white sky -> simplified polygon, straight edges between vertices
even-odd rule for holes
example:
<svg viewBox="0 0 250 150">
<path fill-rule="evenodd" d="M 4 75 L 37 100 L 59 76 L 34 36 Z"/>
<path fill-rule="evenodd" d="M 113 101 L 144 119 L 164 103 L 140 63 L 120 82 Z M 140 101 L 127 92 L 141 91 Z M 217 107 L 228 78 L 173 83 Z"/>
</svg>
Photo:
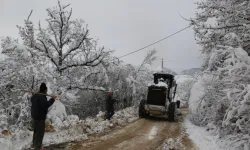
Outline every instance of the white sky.
<svg viewBox="0 0 250 150">
<path fill-rule="evenodd" d="M 187 26 L 188 22 L 182 19 L 179 14 L 187 18 L 194 17 L 195 7 L 194 0 L 112 0 L 61 0 L 62 5 L 70 3 L 73 10 L 73 18 L 82 18 L 88 25 L 92 37 L 99 38 L 99 44 L 104 46 L 109 49 L 116 50 L 114 54 L 116 56 L 120 56 L 141 48 L 171 34 Z M 161 66 L 161 58 L 165 58 L 164 66 L 176 71 L 197 67 L 201 64 L 199 48 L 194 39 L 194 34 L 191 28 L 182 32 L 177 35 L 151 47 L 157 49 L 159 59 L 155 62 L 154 66 Z M 30 19 L 37 25 L 38 21 L 44 22 L 47 15 L 45 9 L 57 5 L 57 0 L 0 0 L 0 36 L 11 36 L 17 38 L 18 36 L 18 31 L 15 25 L 23 25 L 23 20 L 26 19 L 31 9 L 33 9 L 33 13 Z M 123 58 L 125 62 L 137 65 L 141 62 L 145 55 L 147 50 L 145 50 Z"/>
</svg>

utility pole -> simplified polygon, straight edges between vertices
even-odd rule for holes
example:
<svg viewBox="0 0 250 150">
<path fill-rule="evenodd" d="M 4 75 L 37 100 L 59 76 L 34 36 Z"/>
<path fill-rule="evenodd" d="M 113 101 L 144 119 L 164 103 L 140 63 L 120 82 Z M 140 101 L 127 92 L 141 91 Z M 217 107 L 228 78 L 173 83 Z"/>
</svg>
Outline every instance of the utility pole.
<svg viewBox="0 0 250 150">
<path fill-rule="evenodd" d="M 162 59 L 162 74 L 163 72 L 163 57 Z"/>
</svg>

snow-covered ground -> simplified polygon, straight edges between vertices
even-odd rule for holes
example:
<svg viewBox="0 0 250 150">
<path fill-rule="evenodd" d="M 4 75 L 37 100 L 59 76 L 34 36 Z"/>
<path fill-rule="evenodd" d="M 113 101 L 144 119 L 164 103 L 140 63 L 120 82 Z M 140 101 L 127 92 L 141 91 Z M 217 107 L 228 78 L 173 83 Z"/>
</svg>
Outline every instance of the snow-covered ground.
<svg viewBox="0 0 250 150">
<path fill-rule="evenodd" d="M 151 130 L 148 135 L 148 139 L 151 140 L 152 140 L 157 133 L 158 128 L 155 126 L 151 129 Z"/>
<path fill-rule="evenodd" d="M 171 139 L 167 139 L 164 144 L 164 145 L 161 150 L 169 150 L 182 149 L 183 146 L 181 142 L 181 138 L 176 138 L 178 139 L 169 138 Z"/>
<path fill-rule="evenodd" d="M 190 112 L 189 116 L 186 117 L 184 121 L 184 126 L 186 129 L 187 134 L 188 134 L 190 139 L 195 143 L 198 149 L 203 150 L 226 150 L 226 141 L 221 139 L 220 140 L 217 133 L 215 132 L 208 131 L 206 127 L 202 127 L 194 125 L 190 120 L 190 115 L 196 114 L 199 106 L 201 103 L 202 98 L 206 89 L 205 88 L 205 83 L 201 80 L 199 80 L 193 85 L 190 92 L 189 105 L 189 112 Z M 212 80 L 212 77 L 207 75 L 206 78 L 208 81 Z"/>
<path fill-rule="evenodd" d="M 187 143 L 183 143 L 183 138 L 184 140 L 186 135 L 192 141 L 196 147 L 192 149 L 198 148 L 197 149 L 199 150 L 235 150 L 231 145 L 231 149 L 230 148 L 230 144 L 233 142 L 228 139 L 230 138 L 219 138 L 219 136 L 213 131 L 209 131 L 204 127 L 200 127 L 195 125 L 189 120 L 189 116 L 187 116 L 182 124 L 182 131 L 180 135 L 176 138 L 172 138 L 166 139 L 161 150 L 183 149 L 185 149 L 183 148 L 188 145 L 182 145 Z M 248 149 L 242 149 L 245 150 L 250 150 Z"/>
<path fill-rule="evenodd" d="M 188 134 L 190 139 L 196 144 L 197 148 L 198 148 L 201 150 L 226 150 L 226 148 L 225 141 L 222 141 L 218 136 L 214 135 L 208 131 L 203 127 L 196 126 L 190 122 L 190 121 L 187 116 L 184 121 L 184 125 L 186 129 L 187 134 Z"/>
<path fill-rule="evenodd" d="M 138 117 L 136 108 L 130 107 L 123 110 L 117 111 L 111 120 L 104 120 L 105 113 L 101 112 L 94 118 L 88 118 L 84 120 L 79 120 L 77 116 L 67 116 L 64 122 L 60 122 L 57 118 L 49 117 L 52 119 L 52 123 L 55 127 L 55 131 L 46 133 L 43 142 L 44 145 L 58 144 L 67 142 L 83 140 L 88 138 L 88 135 L 96 133 L 100 133 L 108 131 L 112 128 L 117 125 L 124 125 L 137 119 Z M 0 146 L 1 150 L 19 150 L 29 148 L 31 144 L 32 138 L 32 132 L 27 130 L 23 131 L 17 132 L 10 136 L 6 136 L 0 135 Z M 57 117 L 62 117 L 57 113 Z M 63 110 L 63 107 L 59 108 Z"/>
<path fill-rule="evenodd" d="M 219 137 L 218 133 L 214 130 L 208 130 L 208 128 L 196 126 L 190 121 L 188 117 L 186 119 L 185 117 L 184 125 L 186 129 L 186 131 L 189 136 L 189 137 L 195 144 L 199 150 L 250 150 L 250 148 L 248 144 L 244 140 L 240 141 L 238 140 L 241 138 L 247 140 L 247 138 L 250 142 L 250 136 L 241 137 L 237 137 L 232 135 L 230 135 L 223 137 Z M 243 147 L 242 145 L 243 143 Z"/>
<path fill-rule="evenodd" d="M 248 144 L 246 144 L 250 142 L 250 136 L 244 135 L 235 134 L 235 135 L 224 135 L 218 134 L 219 130 L 216 126 L 211 123 L 210 123 L 203 127 L 194 125 L 192 122 L 194 119 L 194 115 L 198 113 L 198 109 L 199 107 L 203 107 L 204 103 L 202 103 L 202 99 L 206 90 L 206 83 L 208 83 L 213 80 L 213 76 L 209 75 L 206 74 L 205 77 L 206 81 L 204 83 L 204 80 L 200 80 L 195 83 L 191 89 L 191 92 L 189 100 L 189 107 L 190 117 L 185 118 L 184 125 L 189 136 L 200 150 L 250 150 L 250 148 Z M 195 120 L 196 123 L 199 124 L 199 121 Z M 205 115 L 208 112 L 204 112 Z M 241 141 L 240 139 L 245 139 Z M 221 135 L 221 137 L 218 136 Z"/>
</svg>

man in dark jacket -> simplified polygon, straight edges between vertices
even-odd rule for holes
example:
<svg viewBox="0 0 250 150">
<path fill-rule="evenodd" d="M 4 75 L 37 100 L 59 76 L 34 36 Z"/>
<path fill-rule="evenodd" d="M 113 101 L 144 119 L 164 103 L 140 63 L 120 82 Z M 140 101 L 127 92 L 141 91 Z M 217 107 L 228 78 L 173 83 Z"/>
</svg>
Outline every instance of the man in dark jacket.
<svg viewBox="0 0 250 150">
<path fill-rule="evenodd" d="M 107 114 L 107 118 L 109 121 L 114 114 L 114 104 L 115 100 L 113 98 L 113 94 L 114 93 L 110 92 L 109 91 L 108 96 L 106 100 L 106 106 Z"/>
<path fill-rule="evenodd" d="M 40 87 L 39 93 L 34 94 L 31 99 L 32 106 L 31 107 L 31 114 L 33 121 L 33 129 L 34 127 L 33 139 L 32 143 L 35 150 L 42 150 L 42 143 L 44 135 L 45 129 L 45 121 L 48 110 L 48 109 L 54 102 L 56 98 L 56 96 L 52 96 L 52 97 L 48 102 L 47 99 L 46 95 L 47 93 L 47 88 L 45 83 L 42 83 Z"/>
</svg>

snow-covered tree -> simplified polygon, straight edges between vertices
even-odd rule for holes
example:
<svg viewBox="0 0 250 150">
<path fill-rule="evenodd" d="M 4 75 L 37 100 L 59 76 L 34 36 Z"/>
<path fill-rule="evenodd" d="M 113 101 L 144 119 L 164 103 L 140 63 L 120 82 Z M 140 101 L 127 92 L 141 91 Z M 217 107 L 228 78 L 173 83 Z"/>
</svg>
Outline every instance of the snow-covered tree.
<svg viewBox="0 0 250 150">
<path fill-rule="evenodd" d="M 246 0 L 204 0 L 197 3 L 198 7 L 198 11 L 195 18 L 192 22 L 197 40 L 197 43 L 201 45 L 205 60 L 203 65 L 204 75 L 199 82 L 205 83 L 204 87 L 205 91 L 203 96 L 201 97 L 196 114 L 193 114 L 193 120 L 201 125 L 211 126 L 211 124 L 216 126 L 219 130 L 222 137 L 230 134 L 234 136 L 236 143 L 233 148 L 242 149 L 245 147 L 250 147 L 249 135 L 250 131 L 248 126 L 249 122 L 249 112 L 250 106 L 248 102 L 250 100 L 248 92 L 249 92 L 250 72 L 249 64 L 250 60 L 249 54 L 250 54 L 249 40 L 250 36 L 250 20 L 249 18 L 250 12 L 249 8 L 250 2 Z M 213 77 L 209 79 L 206 78 L 208 74 Z"/>
<path fill-rule="evenodd" d="M 72 20 L 72 9 L 68 10 L 70 5 L 61 5 L 58 0 L 58 6 L 51 9 L 46 10 L 48 14 L 48 18 L 46 18 L 47 25 L 44 28 L 39 22 L 37 33 L 34 33 L 34 28 L 32 23 L 29 19 L 25 22 L 25 26 L 23 27 L 18 26 L 20 34 L 24 42 L 23 44 L 28 47 L 31 48 L 30 51 L 46 58 L 50 61 L 59 73 L 75 67 L 96 66 L 101 63 L 103 59 L 107 56 L 108 52 L 104 51 L 104 47 L 98 48 L 97 41 L 90 37 L 89 31 L 86 24 L 80 19 Z"/>
<path fill-rule="evenodd" d="M 30 90 L 37 91 L 41 82 L 52 82 L 54 77 L 50 74 L 48 69 L 45 65 L 46 63 L 41 58 L 31 54 L 27 48 L 22 44 L 15 40 L 9 37 L 2 39 L 1 45 L 3 49 L 2 53 L 6 55 L 6 59 L 0 62 L 1 69 L 0 74 L 1 78 L 0 79 L 1 96 L 0 100 L 1 110 L 3 114 L 7 115 L 8 120 L 7 120 L 8 129 L 14 124 L 13 128 L 21 127 L 27 125 L 30 120 L 30 105 L 29 96 L 25 94 L 22 90 Z M 0 126 L 0 128 L 7 128 L 6 126 Z"/>
<path fill-rule="evenodd" d="M 77 100 L 77 92 L 79 89 L 84 90 L 94 89 L 99 91 L 100 87 L 93 86 L 89 87 L 93 83 L 88 83 L 87 81 L 89 77 L 98 73 L 102 65 L 107 65 L 110 57 L 110 51 L 106 51 L 103 47 L 98 48 L 97 41 L 89 36 L 89 31 L 83 21 L 78 19 L 74 20 L 71 17 L 72 9 L 69 9 L 69 5 L 63 6 L 58 1 L 58 6 L 51 9 L 47 9 L 48 17 L 46 20 L 47 24 L 43 28 L 39 22 L 38 28 L 35 28 L 31 20 L 32 11 L 24 22 L 24 27 L 17 26 L 22 40 L 21 42 L 15 39 L 8 37 L 2 39 L 1 45 L 3 54 L 7 55 L 7 58 L 1 62 L 0 82 L 1 94 L 1 109 L 5 114 L 15 116 L 7 118 L 13 118 L 14 121 L 10 121 L 10 124 L 21 125 L 18 121 L 21 115 L 22 116 L 29 116 L 29 101 L 26 101 L 27 98 L 22 98 L 24 94 L 23 90 L 38 90 L 39 86 L 42 82 L 46 82 L 49 87 L 49 92 L 52 92 L 57 95 L 60 100 L 64 101 L 66 105 L 72 101 Z M 10 84 L 15 90 L 8 91 L 6 88 Z M 22 112 L 28 113 L 24 115 Z M 8 98 L 8 92 L 10 96 Z"/>
<path fill-rule="evenodd" d="M 24 26 L 17 26 L 22 39 L 20 42 L 16 39 L 9 37 L 2 38 L 1 45 L 2 49 L 2 53 L 6 55 L 6 59 L 0 62 L 0 122 L 0 130 L 6 128 L 10 130 L 21 129 L 29 125 L 30 117 L 30 95 L 23 92 L 23 90 L 28 90 L 37 91 L 41 82 L 47 83 L 48 89 L 48 94 L 52 93 L 58 96 L 57 99 L 61 101 L 66 108 L 68 114 L 75 114 L 82 118 L 94 116 L 100 111 L 105 111 L 105 101 L 107 94 L 110 90 L 114 92 L 114 97 L 117 101 L 115 109 L 121 109 L 136 104 L 140 99 L 141 94 L 147 90 L 147 82 L 152 79 L 152 74 L 146 66 L 151 64 L 155 57 L 155 51 L 150 51 L 142 63 L 138 68 L 120 61 L 111 55 L 112 51 L 108 51 L 101 47 L 99 48 L 96 40 L 92 38 L 86 24 L 80 19 L 72 19 L 72 9 L 69 9 L 70 5 L 62 5 L 58 1 L 58 6 L 51 9 L 47 9 L 48 16 L 45 23 L 39 23 L 37 27 L 32 23 L 32 11 L 24 22 Z"/>
<path fill-rule="evenodd" d="M 135 76 L 135 80 L 137 78 L 139 73 L 143 71 L 147 70 L 146 66 L 151 65 L 152 65 L 152 63 L 158 58 L 155 56 L 157 52 L 154 48 L 153 50 L 149 50 L 146 55 L 142 62 L 138 68 L 134 76 Z"/>
</svg>

